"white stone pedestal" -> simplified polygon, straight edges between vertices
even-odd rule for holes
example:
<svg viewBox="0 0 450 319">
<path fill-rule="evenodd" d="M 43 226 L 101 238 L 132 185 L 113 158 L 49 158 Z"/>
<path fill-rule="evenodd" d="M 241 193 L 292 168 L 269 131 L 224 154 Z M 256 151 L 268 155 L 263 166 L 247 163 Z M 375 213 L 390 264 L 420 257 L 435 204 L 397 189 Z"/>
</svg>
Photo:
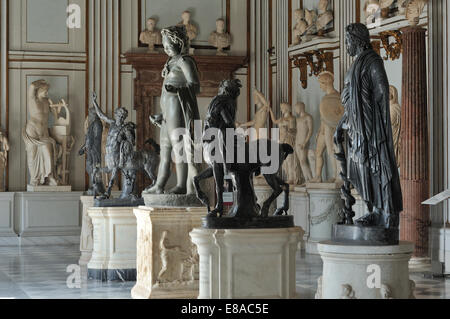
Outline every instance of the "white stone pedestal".
<svg viewBox="0 0 450 319">
<path fill-rule="evenodd" d="M 45 186 L 47 185 L 41 186 L 37 186 L 27 185 L 27 192 L 71 192 L 72 190 L 72 188 L 69 184 L 69 186 Z"/>
<path fill-rule="evenodd" d="M 355 246 L 338 244 L 331 242 L 322 242 L 317 246 L 323 262 L 323 275 L 319 280 L 318 291 L 316 295 L 316 299 L 412 299 L 414 291 L 414 282 L 410 282 L 408 264 L 413 251 L 413 244 L 408 242 L 402 242 L 397 246 Z"/>
<path fill-rule="evenodd" d="M 318 254 L 317 248 L 317 244 L 322 241 L 330 240 L 332 236 L 332 226 L 338 222 L 338 215 L 343 206 L 341 198 L 340 188 L 336 188 L 336 184 L 324 184 L 307 184 L 307 190 L 310 199 L 309 210 L 309 236 L 306 245 L 306 252 L 310 254 Z M 326 188 L 334 185 L 335 188 Z"/>
<path fill-rule="evenodd" d="M 136 277 L 136 254 L 137 226 L 136 219 L 133 213 L 133 208 L 129 207 L 119 207 L 115 208 L 88 208 L 88 214 L 92 221 L 94 235 L 92 257 L 88 264 L 88 278 L 101 281 L 113 281 L 117 280 L 124 281 L 135 281 Z"/>
<path fill-rule="evenodd" d="M 79 266 L 86 266 L 90 260 L 92 256 L 93 244 L 93 228 L 92 221 L 88 214 L 88 209 L 94 206 L 94 196 L 81 196 L 80 199 L 82 207 L 82 224 L 80 240 L 80 248 L 81 256 L 79 260 Z"/>
<path fill-rule="evenodd" d="M 283 229 L 261 229 L 227 230 L 194 229 L 190 234 L 193 243 L 197 245 L 200 258 L 200 288 L 199 299 L 290 299 L 296 297 L 296 276 L 295 265 L 297 246 L 303 234 L 303 230 L 298 227 Z"/>
<path fill-rule="evenodd" d="M 138 238 L 137 243 L 137 282 L 132 291 L 132 298 L 137 299 L 195 299 L 198 295 L 198 254 L 195 246 L 191 241 L 189 235 L 193 228 L 200 227 L 203 218 L 207 213 L 206 208 L 157 208 L 141 207 L 134 210 L 137 221 Z"/>
</svg>

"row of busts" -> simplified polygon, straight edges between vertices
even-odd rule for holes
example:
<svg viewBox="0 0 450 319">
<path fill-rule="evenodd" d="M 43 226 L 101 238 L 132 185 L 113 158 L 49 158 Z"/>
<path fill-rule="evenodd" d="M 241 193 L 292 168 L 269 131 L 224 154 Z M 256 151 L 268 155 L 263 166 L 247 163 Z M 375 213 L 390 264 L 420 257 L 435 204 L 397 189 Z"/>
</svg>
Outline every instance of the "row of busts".
<svg viewBox="0 0 450 319">
<path fill-rule="evenodd" d="M 227 55 L 224 51 L 224 49 L 229 47 L 231 43 L 231 36 L 225 29 L 225 23 L 224 19 L 220 18 L 216 20 L 216 30 L 211 33 L 209 37 L 209 44 L 216 48 L 218 52 L 215 54 L 222 56 Z M 147 29 L 140 33 L 140 42 L 149 46 L 149 53 L 158 53 L 155 49 L 155 45 L 162 45 L 162 39 L 161 32 L 156 27 L 157 21 L 153 18 L 149 18 L 147 21 Z M 181 16 L 182 20 L 176 25 L 184 25 L 190 42 L 191 44 L 197 37 L 198 33 L 198 29 L 191 21 L 191 13 L 188 11 L 184 11 Z M 190 49 L 190 54 L 193 54 L 193 49 Z"/>
<path fill-rule="evenodd" d="M 315 36 L 322 37 L 330 24 L 334 19 L 334 15 L 333 11 L 329 9 L 329 0 L 320 0 L 318 6 L 317 10 L 315 9 L 307 10 L 309 9 L 299 9 L 295 10 L 294 14 L 296 22 L 293 32 L 293 37 L 292 44 L 295 45 L 305 42 L 309 41 Z"/>
<path fill-rule="evenodd" d="M 364 8 L 366 23 L 368 25 L 383 19 L 389 18 L 390 9 L 394 4 L 395 0 L 366 0 Z M 415 26 L 419 24 L 420 16 L 428 2 L 428 0 L 397 0 L 397 7 L 398 11 L 397 15 L 405 15 L 405 17 L 408 21 L 411 26 Z"/>
</svg>

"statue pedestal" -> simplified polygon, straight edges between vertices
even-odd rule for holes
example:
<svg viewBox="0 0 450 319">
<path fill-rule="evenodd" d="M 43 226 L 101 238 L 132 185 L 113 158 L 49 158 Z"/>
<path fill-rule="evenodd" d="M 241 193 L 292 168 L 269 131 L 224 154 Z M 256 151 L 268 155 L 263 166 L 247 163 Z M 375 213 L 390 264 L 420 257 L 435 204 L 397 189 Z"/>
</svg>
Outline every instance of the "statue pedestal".
<svg viewBox="0 0 450 319">
<path fill-rule="evenodd" d="M 70 186 L 37 186 L 27 185 L 27 192 L 48 192 L 46 193 L 53 192 L 70 192 L 72 191 L 72 187 Z"/>
<path fill-rule="evenodd" d="M 82 225 L 80 239 L 80 248 L 81 256 L 79 260 L 79 266 L 87 266 L 92 256 L 93 244 L 93 232 L 92 221 L 88 214 L 88 209 L 94 206 L 94 196 L 81 196 L 80 199 L 82 206 Z"/>
<path fill-rule="evenodd" d="M 88 264 L 88 278 L 100 281 L 114 281 L 118 280 L 125 281 L 136 281 L 136 219 L 133 213 L 133 208 L 121 207 L 115 207 L 113 208 L 88 208 L 88 215 L 92 219 L 93 229 L 93 246 L 92 257 Z"/>
<path fill-rule="evenodd" d="M 296 297 L 296 279 L 295 263 L 298 244 L 303 235 L 303 230 L 297 226 L 292 228 L 270 229 L 217 230 L 197 228 L 192 231 L 190 235 L 194 244 L 197 245 L 200 258 L 200 288 L 199 299 L 291 299 Z"/>
<path fill-rule="evenodd" d="M 354 294 L 353 298 L 360 299 L 387 299 L 382 296 L 384 284 L 392 291 L 386 298 L 402 299 L 407 299 L 412 297 L 414 292 L 409 277 L 408 263 L 413 252 L 413 244 L 408 242 L 402 242 L 396 246 L 356 246 L 339 244 L 328 241 L 319 243 L 318 250 L 323 261 L 323 273 L 316 297 L 318 299 L 348 299 L 347 294 L 344 294 L 344 289 L 343 285 L 349 285 Z"/>
<path fill-rule="evenodd" d="M 137 282 L 131 293 L 134 299 L 193 299 L 198 297 L 198 255 L 195 247 L 191 242 L 189 235 L 193 228 L 200 226 L 203 218 L 207 213 L 205 208 L 157 208 L 141 207 L 133 210 L 137 220 Z"/>
<path fill-rule="evenodd" d="M 322 241 L 331 240 L 333 225 L 338 222 L 338 214 L 343 206 L 340 189 L 336 188 L 336 184 L 307 184 L 307 191 L 310 197 L 309 212 L 309 234 L 306 246 L 306 252 L 310 254 L 318 254 L 317 244 Z M 334 187 L 330 189 L 330 185 L 334 185 Z"/>
</svg>

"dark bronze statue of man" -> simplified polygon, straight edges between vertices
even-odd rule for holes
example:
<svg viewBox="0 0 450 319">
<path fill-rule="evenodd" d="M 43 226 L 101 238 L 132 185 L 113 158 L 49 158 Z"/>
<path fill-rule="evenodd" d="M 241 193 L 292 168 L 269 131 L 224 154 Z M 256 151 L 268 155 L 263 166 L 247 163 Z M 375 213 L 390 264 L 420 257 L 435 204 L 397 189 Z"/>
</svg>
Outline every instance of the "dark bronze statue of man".
<svg viewBox="0 0 450 319">
<path fill-rule="evenodd" d="M 103 126 L 101 121 L 96 112 L 95 108 L 89 108 L 88 119 L 88 128 L 85 139 L 85 144 L 81 148 L 79 152 L 80 156 L 86 155 L 86 170 L 90 178 L 91 184 L 87 194 L 93 196 L 102 195 L 106 192 L 101 177 L 94 172 L 101 167 L 102 157 L 102 140 Z"/>
<path fill-rule="evenodd" d="M 188 54 L 189 42 L 185 26 L 174 26 L 162 30 L 162 41 L 165 52 L 169 57 L 162 73 L 164 80 L 161 99 L 162 114 L 150 118 L 151 122 L 160 128 L 161 160 L 156 185 L 144 193 L 153 194 L 163 194 L 170 175 L 170 169 L 172 161 L 172 150 L 181 145 L 184 152 L 181 156 L 179 152 L 175 152 L 177 185 L 167 193 L 178 195 L 195 194 L 193 179 L 198 173 L 198 168 L 193 159 L 194 121 L 200 119 L 196 96 L 200 91 L 200 82 L 196 61 Z M 185 138 L 174 133 L 180 129 L 186 129 Z M 192 147 L 182 147 L 183 143 Z"/>
<path fill-rule="evenodd" d="M 340 159 L 343 164 L 343 180 L 353 185 L 367 205 L 370 212 L 369 214 L 355 221 L 357 226 L 368 227 L 383 227 L 390 230 L 399 230 L 399 214 L 403 210 L 401 190 L 393 143 L 389 101 L 389 84 L 382 58 L 374 51 L 371 45 L 368 28 L 363 24 L 355 23 L 346 27 L 346 44 L 349 55 L 356 58 L 345 78 L 345 87 L 342 93 L 342 101 L 345 108 L 345 113 L 337 128 L 335 136 L 335 142 L 341 149 L 344 155 L 344 143 L 346 147 L 345 155 Z M 354 224 L 351 214 L 351 207 L 355 201 L 350 201 L 351 205 L 347 205 L 347 212 L 344 223 L 348 225 Z M 344 196 L 350 196 L 349 191 L 344 189 Z"/>
</svg>

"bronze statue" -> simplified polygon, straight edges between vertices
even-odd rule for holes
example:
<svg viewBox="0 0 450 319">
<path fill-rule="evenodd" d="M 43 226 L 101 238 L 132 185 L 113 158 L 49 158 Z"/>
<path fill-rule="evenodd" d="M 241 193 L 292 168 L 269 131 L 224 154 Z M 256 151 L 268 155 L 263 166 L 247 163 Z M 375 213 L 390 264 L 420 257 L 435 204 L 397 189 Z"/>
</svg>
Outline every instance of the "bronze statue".
<svg viewBox="0 0 450 319">
<path fill-rule="evenodd" d="M 353 185 L 367 205 L 370 213 L 354 222 L 360 229 L 354 228 L 353 231 L 361 232 L 366 231 L 360 228 L 375 227 L 389 230 L 389 235 L 383 235 L 381 239 L 372 233 L 367 240 L 377 242 L 398 243 L 399 214 L 403 209 L 399 175 L 395 158 L 390 116 L 389 89 L 389 84 L 382 58 L 372 48 L 367 27 L 359 22 L 346 27 L 346 42 L 348 54 L 356 59 L 345 77 L 345 87 L 342 93 L 342 101 L 345 108 L 345 113 L 337 128 L 335 135 L 335 142 L 339 149 L 338 160 L 342 162 L 343 170 L 341 176 L 344 181 L 343 194 L 346 200 L 343 224 L 352 225 L 354 214 L 351 209 L 354 202 L 350 194 L 350 184 Z"/>
<path fill-rule="evenodd" d="M 197 174 L 198 169 L 193 159 L 194 120 L 200 120 L 196 96 L 200 91 L 200 82 L 196 61 L 188 54 L 189 42 L 185 26 L 180 26 L 174 26 L 161 30 L 164 49 L 169 58 L 162 73 L 164 80 L 161 99 L 162 114 L 150 118 L 151 122 L 160 128 L 161 160 L 156 184 L 144 193 L 151 194 L 163 194 L 170 175 L 171 157 L 172 150 L 178 146 L 184 144 L 183 148 L 186 159 L 176 152 L 176 163 L 177 185 L 167 193 L 178 195 L 195 194 L 193 179 Z M 184 137 L 173 133 L 181 128 L 186 129 L 187 133 Z"/>
</svg>

